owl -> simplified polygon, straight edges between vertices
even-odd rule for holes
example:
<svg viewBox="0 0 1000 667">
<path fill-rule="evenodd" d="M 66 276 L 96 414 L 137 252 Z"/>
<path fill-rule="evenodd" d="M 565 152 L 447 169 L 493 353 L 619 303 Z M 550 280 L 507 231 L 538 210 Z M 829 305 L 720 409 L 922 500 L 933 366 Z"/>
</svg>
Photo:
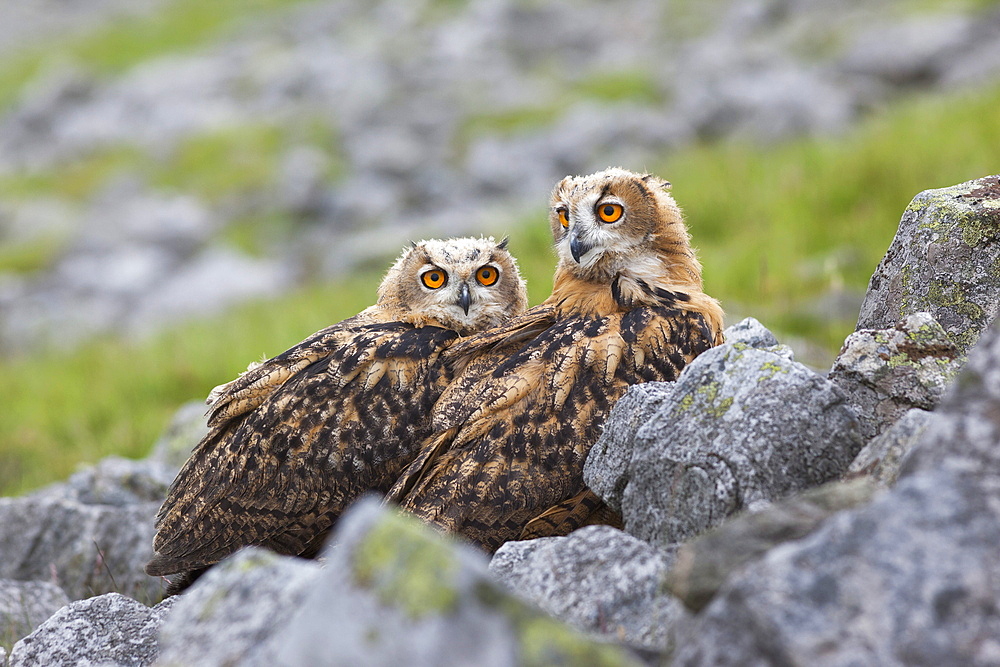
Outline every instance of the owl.
<svg viewBox="0 0 1000 667">
<path fill-rule="evenodd" d="M 443 354 L 456 375 L 434 406 L 431 434 L 421 446 L 421 451 L 386 496 L 439 529 L 460 534 L 489 551 L 512 539 L 564 534 L 585 523 L 621 521 L 584 485 L 583 463 L 613 405 L 632 384 L 656 380 L 669 381 L 698 354 L 722 342 L 723 313 L 717 301 L 702 292 L 701 268 L 689 243 L 689 234 L 666 180 L 613 168 L 589 176 L 568 177 L 557 184 L 551 196 L 550 223 L 558 258 L 552 294 L 542 303 L 499 327 L 476 334 L 452 346 Z"/>
<path fill-rule="evenodd" d="M 453 376 L 439 355 L 462 337 L 490 328 L 526 310 L 526 288 L 505 240 L 464 238 L 413 243 L 390 268 L 378 289 L 377 303 L 355 316 L 321 330 L 280 355 L 251 367 L 234 381 L 216 388 L 209 397 L 209 430 L 176 477 L 157 515 L 153 557 L 146 566 L 146 573 L 156 576 L 183 573 L 168 586 L 167 595 L 182 591 L 208 567 L 245 545 L 259 545 L 287 555 L 314 556 L 343 509 L 364 491 L 386 492 L 417 451 L 415 447 L 430 433 L 430 413 L 436 399 Z"/>
</svg>

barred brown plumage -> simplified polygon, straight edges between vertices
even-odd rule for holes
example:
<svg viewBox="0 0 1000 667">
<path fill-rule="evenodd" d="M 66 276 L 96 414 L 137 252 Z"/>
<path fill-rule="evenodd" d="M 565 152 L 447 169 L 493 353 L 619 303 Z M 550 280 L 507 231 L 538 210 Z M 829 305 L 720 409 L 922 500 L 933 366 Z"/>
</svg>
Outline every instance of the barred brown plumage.
<svg viewBox="0 0 1000 667">
<path fill-rule="evenodd" d="M 244 545 L 262 545 L 283 554 L 313 556 L 343 509 L 364 491 L 385 492 L 414 456 L 416 447 L 429 433 L 432 406 L 453 375 L 440 360 L 441 352 L 463 336 L 494 326 L 526 309 L 526 291 L 514 260 L 503 243 L 491 238 L 420 242 L 407 249 L 382 280 L 377 303 L 356 316 L 322 330 L 274 358 L 252 366 L 236 380 L 216 388 L 210 396 L 209 434 L 198 444 L 173 483 L 156 519 L 155 554 L 145 568 L 150 575 L 183 574 L 168 586 L 168 595 L 182 590 L 206 568 Z"/>
<path fill-rule="evenodd" d="M 559 257 L 553 291 L 548 300 L 506 323 L 450 346 L 443 354 L 457 373 L 434 407 L 432 433 L 386 497 L 442 530 L 458 533 L 491 551 L 509 539 L 564 534 L 586 522 L 616 522 L 616 517 L 583 485 L 582 466 L 613 405 L 633 383 L 673 379 L 696 355 L 722 341 L 722 311 L 717 302 L 702 291 L 701 271 L 680 213 L 663 180 L 616 168 L 588 176 L 566 178 L 553 190 L 550 223 Z"/>
</svg>

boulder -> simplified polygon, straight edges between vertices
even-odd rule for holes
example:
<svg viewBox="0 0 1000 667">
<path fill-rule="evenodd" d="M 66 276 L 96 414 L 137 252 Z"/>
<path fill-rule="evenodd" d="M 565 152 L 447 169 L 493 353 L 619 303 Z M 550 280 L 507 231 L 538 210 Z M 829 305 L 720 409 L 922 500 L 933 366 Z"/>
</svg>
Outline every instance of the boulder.
<svg viewBox="0 0 1000 667">
<path fill-rule="evenodd" d="M 1000 450 L 995 446 L 1000 437 L 1000 329 L 996 325 L 987 332 L 938 410 L 940 416 L 925 429 L 905 463 L 895 486 L 867 505 L 832 517 L 810 536 L 775 550 L 728 581 L 702 613 L 678 630 L 676 665 L 776 664 L 983 665 L 1000 663 L 1000 562 L 995 555 L 1000 539 Z"/>
<path fill-rule="evenodd" d="M 148 603 L 157 603 L 163 596 L 160 582 L 145 575 L 142 567 L 152 554 L 153 519 L 173 475 L 171 467 L 157 462 L 109 458 L 95 466 L 75 474 L 69 481 L 52 485 L 28 496 L 0 499 L 0 577 L 25 581 L 35 580 L 56 582 L 74 600 L 108 592 L 118 592 Z"/>
<path fill-rule="evenodd" d="M 249 546 L 209 570 L 185 594 L 168 599 L 177 601 L 175 607 L 165 620 L 160 631 L 160 656 L 158 665 L 223 665 L 250 664 L 264 642 L 276 634 L 282 633 L 289 618 L 299 606 L 318 576 L 320 568 L 316 562 L 281 556 L 259 548 Z M 257 660 L 256 664 L 267 664 Z"/>
<path fill-rule="evenodd" d="M 605 501 L 611 508 L 620 513 L 622 494 L 628 481 L 636 433 L 643 426 L 658 412 L 674 391 L 674 382 L 650 382 L 632 386 L 615 405 L 606 422 L 601 436 L 592 448 L 585 463 L 584 478 L 587 485 Z M 792 360 L 791 349 L 779 345 L 774 335 L 754 318 L 749 317 L 725 329 L 724 334 L 726 342 L 757 348 L 767 348 Z"/>
<path fill-rule="evenodd" d="M 413 519 L 399 514 L 370 498 L 360 502 L 340 520 L 335 536 L 325 550 L 326 566 L 309 588 L 308 594 L 279 635 L 274 635 L 249 664 L 370 665 L 432 665 L 455 664 L 499 665 L 534 664 L 575 664 L 614 665 L 637 664 L 625 650 L 591 640 L 513 597 L 489 575 L 487 556 L 473 547 L 442 537 Z"/>
<path fill-rule="evenodd" d="M 63 590 L 54 584 L 40 581 L 25 582 L 6 579 L 0 579 L 0 644 L 10 646 L 17 640 L 29 634 L 40 624 L 61 608 L 71 602 Z M 0 655 L 0 665 L 5 664 Z"/>
<path fill-rule="evenodd" d="M 125 665 L 140 667 L 153 664 L 157 656 L 157 631 L 165 613 L 174 603 L 169 600 L 151 609 L 134 600 L 116 593 L 107 594 L 74 602 L 58 611 L 29 635 L 16 644 L 10 654 L 10 667 L 54 667 L 82 665 Z"/>
<path fill-rule="evenodd" d="M 861 421 L 863 437 L 868 440 L 880 434 L 913 407 L 932 411 L 966 360 L 943 329 L 929 313 L 922 312 L 907 316 L 892 328 L 880 330 L 859 330 L 849 335 L 828 377 L 847 394 Z"/>
<path fill-rule="evenodd" d="M 673 557 L 672 552 L 659 550 L 640 540 L 610 526 L 587 526 L 565 537 L 555 537 L 505 543 L 495 554 L 490 564 L 490 571 L 518 595 L 538 605 L 541 609 L 578 629 L 608 640 L 659 652 L 669 651 L 672 645 L 672 628 L 683 610 L 678 600 L 662 592 L 662 582 Z"/>
<path fill-rule="evenodd" d="M 892 328 L 896 322 L 920 311 L 929 312 L 941 325 L 962 353 L 967 353 L 1000 310 L 1000 273 L 995 269 L 1000 263 L 1000 176 L 993 175 L 946 188 L 921 192 L 911 202 L 904 213 L 893 241 L 873 275 L 857 323 L 857 329 L 883 330 Z"/>
<path fill-rule="evenodd" d="M 740 343 L 728 343 L 703 353 L 682 371 L 669 397 L 646 424 L 637 430 L 621 504 L 626 531 L 657 545 L 668 545 L 688 539 L 744 509 L 757 509 L 793 492 L 815 486 L 841 476 L 863 445 L 858 421 L 843 392 L 830 381 L 788 358 L 787 348 L 753 348 Z"/>
</svg>

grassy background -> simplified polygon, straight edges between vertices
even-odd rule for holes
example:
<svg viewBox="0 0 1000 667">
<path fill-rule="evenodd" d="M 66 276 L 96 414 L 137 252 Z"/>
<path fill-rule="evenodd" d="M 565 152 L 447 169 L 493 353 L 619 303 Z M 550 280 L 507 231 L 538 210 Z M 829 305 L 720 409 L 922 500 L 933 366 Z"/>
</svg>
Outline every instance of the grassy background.
<svg viewBox="0 0 1000 667">
<path fill-rule="evenodd" d="M 731 143 L 694 146 L 649 165 L 622 165 L 635 169 L 646 168 L 674 182 L 673 193 L 685 211 L 705 268 L 706 289 L 734 315 L 753 315 L 780 335 L 806 338 L 831 357 L 853 327 L 856 313 L 829 318 L 825 299 L 843 293 L 861 293 L 891 239 L 904 207 L 917 192 L 1000 172 L 1000 87 L 967 94 L 903 100 L 839 137 L 800 140 L 768 147 Z M 278 353 L 314 331 L 371 304 L 382 269 L 371 267 L 339 282 L 305 288 L 274 303 L 253 303 L 212 319 L 187 324 L 139 344 L 103 339 L 70 353 L 49 353 L 0 363 L 0 494 L 14 494 L 68 476 L 80 462 L 92 462 L 110 454 L 144 456 L 179 404 L 204 397 L 212 386 L 230 379 L 254 359 Z M 68 200 L 83 199 L 112 173 L 135 170 L 156 186 L 218 197 L 256 188 L 270 179 L 287 132 L 310 133 L 305 139 L 330 147 L 337 169 L 336 138 L 307 123 L 296 129 L 245 127 L 186 142 L 177 152 L 156 162 L 124 147 L 43 174 L 0 179 L 0 191 L 11 198 L 51 191 Z M 159 52 L 194 48 L 213 39 L 244 12 L 267 11 L 291 0 L 197 2 L 184 0 L 167 5 L 167 20 L 135 21 L 72 42 L 68 47 L 100 71 L 115 72 Z M 508 235 L 529 284 L 532 304 L 541 301 L 550 291 L 553 260 L 543 202 L 538 202 L 537 214 L 491 234 Z M 9 60 L 0 67 L 0 108 L 45 61 L 41 50 Z M 638 76 L 581 83 L 581 95 L 614 100 L 649 96 L 649 82 Z M 27 247 L 0 248 L 0 270 L 29 270 L 45 263 L 58 246 L 44 239 Z M 229 241 L 252 249 L 254 235 L 271 223 L 247 220 Z M 513 131 L 548 119 L 529 113 L 501 120 Z M 193 34 L 178 28 L 193 22 L 204 27 Z M 467 131 L 478 131 L 474 118 Z"/>
</svg>

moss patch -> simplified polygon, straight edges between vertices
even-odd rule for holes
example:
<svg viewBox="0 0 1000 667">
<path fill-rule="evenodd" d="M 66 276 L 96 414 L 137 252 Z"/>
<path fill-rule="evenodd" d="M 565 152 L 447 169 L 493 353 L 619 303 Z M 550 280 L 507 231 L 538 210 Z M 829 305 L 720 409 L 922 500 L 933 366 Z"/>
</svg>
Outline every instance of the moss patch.
<svg viewBox="0 0 1000 667">
<path fill-rule="evenodd" d="M 433 534 L 415 519 L 392 513 L 385 515 L 368 533 L 356 550 L 352 563 L 354 578 L 361 586 L 372 589 L 382 604 L 399 609 L 412 619 L 417 620 L 432 614 L 441 615 L 452 613 L 458 606 L 458 595 L 454 580 L 460 566 L 447 542 Z"/>
</svg>

